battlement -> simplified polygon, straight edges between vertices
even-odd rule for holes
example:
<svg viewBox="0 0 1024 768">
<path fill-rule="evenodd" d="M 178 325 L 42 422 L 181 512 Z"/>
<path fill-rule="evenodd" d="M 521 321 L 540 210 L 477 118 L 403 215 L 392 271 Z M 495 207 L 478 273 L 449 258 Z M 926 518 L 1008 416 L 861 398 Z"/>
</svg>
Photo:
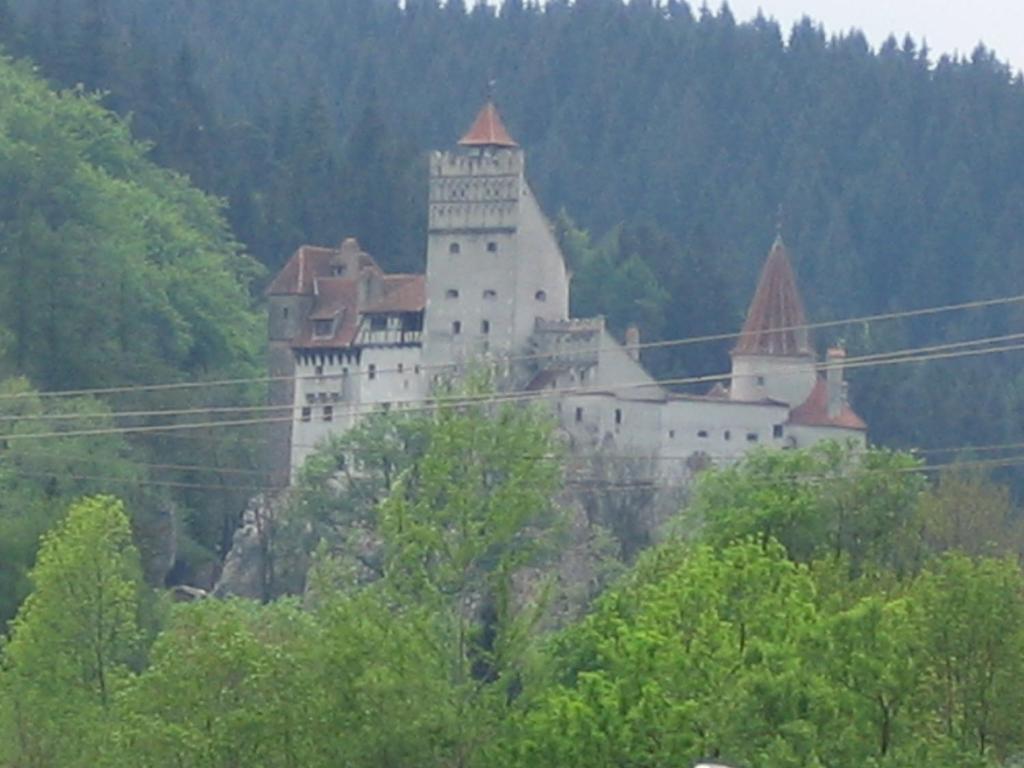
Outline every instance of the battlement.
<svg viewBox="0 0 1024 768">
<path fill-rule="evenodd" d="M 512 230 L 517 226 L 519 214 L 519 202 L 523 184 L 521 151 L 506 149 L 494 151 L 474 149 L 432 154 L 429 190 L 429 227 L 431 231 L 478 229 L 483 230 Z"/>
<path fill-rule="evenodd" d="M 554 334 L 589 334 L 602 332 L 605 327 L 605 318 L 601 315 L 589 318 L 573 318 L 561 320 L 546 320 L 539 317 L 536 322 L 536 329 L 537 333 Z"/>
<path fill-rule="evenodd" d="M 431 179 L 442 176 L 521 176 L 524 172 L 523 152 L 518 149 L 481 149 L 473 148 L 431 153 L 429 166 Z"/>
</svg>

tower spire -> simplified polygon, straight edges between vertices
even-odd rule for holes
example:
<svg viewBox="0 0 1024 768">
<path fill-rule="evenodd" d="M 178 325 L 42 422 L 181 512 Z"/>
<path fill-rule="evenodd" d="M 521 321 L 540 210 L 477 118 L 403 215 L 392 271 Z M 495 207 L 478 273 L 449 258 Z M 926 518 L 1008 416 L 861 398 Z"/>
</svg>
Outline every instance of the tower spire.
<svg viewBox="0 0 1024 768">
<path fill-rule="evenodd" d="M 487 146 L 496 147 L 514 148 L 519 146 L 507 131 L 496 108 L 492 99 L 489 97 L 479 112 L 470 128 L 458 142 L 459 146 L 483 147 Z"/>
<path fill-rule="evenodd" d="M 777 236 L 762 271 L 759 282 L 737 345 L 733 351 L 733 355 L 757 355 L 797 357 L 813 354 L 806 325 L 806 316 L 786 247 L 780 231 Z"/>
</svg>

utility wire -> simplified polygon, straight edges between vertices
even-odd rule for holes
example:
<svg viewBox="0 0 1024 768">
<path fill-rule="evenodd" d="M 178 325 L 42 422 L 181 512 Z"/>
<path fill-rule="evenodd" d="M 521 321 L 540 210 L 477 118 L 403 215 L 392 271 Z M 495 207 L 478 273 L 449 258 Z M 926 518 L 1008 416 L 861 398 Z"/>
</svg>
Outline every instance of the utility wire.
<svg viewBox="0 0 1024 768">
<path fill-rule="evenodd" d="M 356 370 L 348 374 L 335 373 L 318 375 L 243 377 L 217 380 L 121 385 L 107 387 L 74 389 L 44 392 L 28 392 L 0 395 L 0 401 L 33 398 L 48 398 L 92 396 L 231 386 L 237 385 L 294 381 L 367 375 L 368 371 Z M 1024 294 L 914 309 L 858 316 L 835 320 L 787 326 L 772 329 L 772 333 L 819 329 L 846 325 L 924 316 L 1024 302 Z M 744 334 L 740 331 L 655 341 L 627 346 L 631 350 L 680 346 L 739 338 Z M 496 355 L 495 359 L 509 362 L 550 358 L 565 355 L 563 350 L 547 352 Z M 459 367 L 455 364 L 420 364 L 420 370 L 447 370 Z M 376 370 L 375 374 L 400 372 L 395 368 Z"/>
<path fill-rule="evenodd" d="M 134 418 L 222 413 L 227 414 L 289 411 L 303 406 L 287 404 L 283 405 L 218 406 L 203 406 L 190 408 L 126 411 L 86 414 L 75 413 L 7 415 L 0 417 L 0 423 L 6 423 L 38 420 L 59 421 L 107 418 Z M 852 357 L 833 362 L 827 361 L 814 363 L 816 370 L 826 371 L 833 368 L 857 368 L 868 364 L 877 365 L 911 362 L 918 359 L 943 359 L 936 352 L 950 351 L 1003 341 L 1024 339 L 1024 332 L 920 347 L 916 347 Z M 541 390 L 515 390 L 475 396 L 475 400 L 484 401 L 515 399 L 519 396 L 542 397 L 558 394 L 584 394 L 588 391 L 601 391 L 663 385 L 680 385 L 717 382 L 759 375 L 755 372 L 747 374 L 724 373 L 691 377 L 647 380 L 630 384 L 614 384 L 586 387 L 580 386 Z M 1005 347 L 966 351 L 948 357 L 970 356 L 1018 349 L 1022 345 L 1010 345 Z M 368 408 L 368 413 L 386 410 L 382 404 L 366 403 L 353 408 L 343 408 L 343 414 L 360 414 L 360 408 Z M 442 402 L 459 400 L 463 405 L 474 401 L 473 396 L 456 396 L 452 399 L 442 396 L 409 402 Z M 803 369 L 784 372 L 777 375 L 803 375 Z"/>
<path fill-rule="evenodd" d="M 613 394 L 616 390 L 649 388 L 667 385 L 683 385 L 724 381 L 733 378 L 731 373 L 702 376 L 662 379 L 649 379 L 626 383 L 556 388 L 532 391 L 526 390 L 470 396 L 436 397 L 406 403 L 386 404 L 367 403 L 340 411 L 337 416 L 358 416 L 376 413 L 398 412 L 405 413 L 432 411 L 436 409 L 517 402 L 567 395 L 594 395 Z M 120 434 L 131 434 L 293 422 L 294 415 L 234 420 L 219 420 L 190 423 L 116 427 L 36 433 L 12 433 L 0 436 L 0 440 L 6 441 Z M 1023 350 L 1024 343 L 996 347 L 923 354 L 917 354 L 914 348 L 902 351 L 903 356 L 879 360 L 873 356 L 864 356 L 872 359 L 851 358 L 837 363 L 819 363 L 812 367 L 823 372 L 833 368 L 876 367 L 899 364 L 958 358 Z M 258 406 L 276 410 L 293 410 L 299 406 Z M 797 376 L 802 371 L 792 371 Z"/>
</svg>

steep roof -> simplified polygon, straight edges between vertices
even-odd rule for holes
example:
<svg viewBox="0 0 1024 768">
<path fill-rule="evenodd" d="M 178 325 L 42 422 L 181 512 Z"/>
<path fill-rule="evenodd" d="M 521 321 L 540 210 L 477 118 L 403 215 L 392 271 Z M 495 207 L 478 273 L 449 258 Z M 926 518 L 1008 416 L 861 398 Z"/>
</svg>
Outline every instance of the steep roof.
<svg viewBox="0 0 1024 768">
<path fill-rule="evenodd" d="M 457 143 L 462 146 L 479 146 L 518 147 L 517 143 L 509 135 L 493 102 L 489 101 L 481 108 L 468 132 Z"/>
<path fill-rule="evenodd" d="M 337 248 L 328 248 L 316 246 L 304 245 L 297 249 L 266 289 L 266 295 L 310 294 L 314 293 L 314 284 L 317 279 L 336 275 L 338 266 L 344 266 L 347 274 L 352 275 L 367 267 L 381 271 L 373 258 L 362 250 L 355 238 L 348 238 Z"/>
<path fill-rule="evenodd" d="M 764 266 L 738 342 L 733 351 L 734 355 L 803 356 L 813 354 L 807 329 L 795 327 L 806 325 L 806 316 L 785 245 L 780 235 L 774 243 Z"/>
<path fill-rule="evenodd" d="M 828 400 L 827 383 L 825 377 L 819 375 L 809 396 L 801 405 L 791 411 L 789 418 L 789 423 L 804 426 L 833 427 L 855 430 L 867 430 L 867 425 L 853 410 L 845 401 L 835 416 L 830 416 L 828 412 Z"/>
<path fill-rule="evenodd" d="M 417 274 L 396 274 L 384 276 L 382 282 L 382 293 L 376 299 L 360 307 L 360 311 L 366 313 L 381 313 L 414 312 L 421 311 L 425 308 L 426 298 L 425 276 Z"/>
</svg>

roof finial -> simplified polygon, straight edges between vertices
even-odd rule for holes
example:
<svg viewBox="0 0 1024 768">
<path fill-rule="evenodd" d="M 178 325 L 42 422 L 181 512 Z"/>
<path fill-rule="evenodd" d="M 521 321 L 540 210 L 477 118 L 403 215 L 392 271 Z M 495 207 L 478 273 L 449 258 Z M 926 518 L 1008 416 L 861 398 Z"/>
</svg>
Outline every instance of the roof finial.
<svg viewBox="0 0 1024 768">
<path fill-rule="evenodd" d="M 780 202 L 777 208 L 776 217 L 776 238 L 778 241 L 782 241 L 782 236 L 784 212 L 784 206 L 782 202 Z"/>
<path fill-rule="evenodd" d="M 495 99 L 495 95 L 497 80 L 492 78 L 487 81 L 485 93 L 486 101 L 493 103 Z"/>
</svg>

